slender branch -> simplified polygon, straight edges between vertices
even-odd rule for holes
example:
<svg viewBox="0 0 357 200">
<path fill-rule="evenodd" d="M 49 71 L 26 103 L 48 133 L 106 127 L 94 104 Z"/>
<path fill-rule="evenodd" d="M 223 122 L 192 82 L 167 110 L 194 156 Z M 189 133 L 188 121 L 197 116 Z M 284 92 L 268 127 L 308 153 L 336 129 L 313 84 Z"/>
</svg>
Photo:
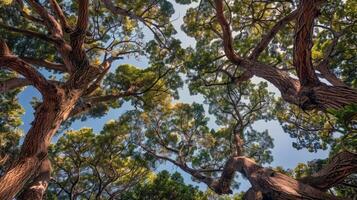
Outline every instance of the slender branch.
<svg viewBox="0 0 357 200">
<path fill-rule="evenodd" d="M 334 49 L 338 42 L 339 36 L 337 35 L 336 34 L 334 38 L 332 41 L 331 45 L 329 46 L 324 54 L 323 60 L 315 67 L 321 74 L 325 79 L 329 81 L 332 85 L 337 86 L 347 86 L 343 81 L 336 77 L 336 75 L 332 72 L 331 72 L 329 68 L 329 64 L 331 59 L 331 55 Z"/>
<path fill-rule="evenodd" d="M 224 15 L 224 11 L 223 0 L 215 0 L 216 8 L 215 6 L 216 12 L 216 16 L 218 21 L 221 26 L 223 33 L 223 37 L 224 49 L 225 53 L 229 60 L 238 65 L 240 64 L 242 60 L 235 52 L 233 46 L 233 39 L 229 23 L 227 21 Z"/>
<path fill-rule="evenodd" d="M 44 34 L 35 32 L 33 31 L 25 30 L 13 27 L 0 23 L 0 28 L 2 28 L 12 32 L 18 33 L 22 34 L 26 36 L 33 37 L 40 39 L 46 42 L 55 44 L 58 42 L 55 39 L 51 38 Z"/>
<path fill-rule="evenodd" d="M 296 18 L 298 13 L 297 9 L 288 15 L 283 18 L 276 23 L 267 34 L 264 35 L 261 40 L 256 46 L 253 50 L 249 57 L 249 59 L 253 59 L 253 60 L 257 59 L 259 55 L 263 52 L 271 41 L 282 28 L 292 20 Z"/>
<path fill-rule="evenodd" d="M 53 37 L 58 39 L 62 39 L 63 37 L 62 27 L 61 26 L 53 16 L 48 12 L 46 8 L 41 5 L 38 1 L 34 0 L 27 0 L 27 1 L 34 9 L 37 14 L 41 16 L 41 17 L 44 21 L 44 23 L 49 31 Z"/>
<path fill-rule="evenodd" d="M 44 67 L 51 70 L 54 70 L 62 72 L 66 72 L 67 70 L 64 64 L 57 63 L 53 63 L 48 61 L 44 59 L 41 59 L 29 57 L 19 57 L 23 60 L 28 63 L 42 67 Z"/>
<path fill-rule="evenodd" d="M 61 8 L 58 3 L 57 0 L 50 0 L 50 3 L 55 13 L 59 19 L 60 22 L 62 27 L 65 32 L 70 32 L 72 30 L 67 21 L 62 9 Z"/>
</svg>

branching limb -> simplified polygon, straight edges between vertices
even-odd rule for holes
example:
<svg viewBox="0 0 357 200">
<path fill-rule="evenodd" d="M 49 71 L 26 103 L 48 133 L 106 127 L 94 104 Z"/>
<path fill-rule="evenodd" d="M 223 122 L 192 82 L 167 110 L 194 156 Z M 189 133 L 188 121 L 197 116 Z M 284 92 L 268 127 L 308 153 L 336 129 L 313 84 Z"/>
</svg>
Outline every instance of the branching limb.
<svg viewBox="0 0 357 200">
<path fill-rule="evenodd" d="M 328 189 L 341 183 L 350 175 L 357 172 L 357 155 L 354 153 L 345 151 L 338 154 L 332 158 L 330 162 L 319 171 L 311 176 L 302 178 L 300 181 L 307 184 L 324 191 L 328 190 Z"/>
<path fill-rule="evenodd" d="M 50 0 L 50 5 L 51 3 L 52 8 L 59 19 L 60 22 L 62 27 L 65 32 L 71 32 L 72 30 L 67 21 L 62 9 L 61 8 L 58 3 L 57 0 Z"/>
<path fill-rule="evenodd" d="M 35 32 L 33 31 L 25 30 L 13 27 L 0 23 L 0 28 L 2 28 L 12 32 L 18 33 L 22 34 L 26 36 L 37 38 L 49 43 L 55 44 L 58 42 L 52 38 L 51 38 L 44 34 Z"/>
<path fill-rule="evenodd" d="M 85 50 L 84 52 L 83 45 L 86 34 L 89 22 L 89 0 L 79 0 L 78 16 L 77 23 L 75 30 L 71 33 L 70 37 L 72 49 L 72 53 L 76 56 L 76 60 L 87 60 Z"/>
<path fill-rule="evenodd" d="M 12 55 L 5 42 L 4 41 L 0 41 L 0 65 L 1 67 L 5 67 L 18 73 L 25 77 L 26 79 L 32 83 L 32 85 L 38 89 L 44 97 L 51 95 L 51 91 L 53 85 L 41 74 L 34 68 L 24 61 Z"/>
<path fill-rule="evenodd" d="M 30 64 L 39 66 L 40 67 L 44 67 L 51 70 L 54 70 L 62 72 L 66 72 L 67 70 L 64 64 L 57 63 L 53 63 L 48 61 L 44 59 L 41 59 L 29 57 L 21 57 L 21 59 Z"/>
<path fill-rule="evenodd" d="M 3 81 L 0 82 L 0 93 L 4 93 L 10 91 L 14 89 L 23 87 L 31 84 L 32 83 L 28 80 L 24 78 L 13 78 Z"/>
</svg>

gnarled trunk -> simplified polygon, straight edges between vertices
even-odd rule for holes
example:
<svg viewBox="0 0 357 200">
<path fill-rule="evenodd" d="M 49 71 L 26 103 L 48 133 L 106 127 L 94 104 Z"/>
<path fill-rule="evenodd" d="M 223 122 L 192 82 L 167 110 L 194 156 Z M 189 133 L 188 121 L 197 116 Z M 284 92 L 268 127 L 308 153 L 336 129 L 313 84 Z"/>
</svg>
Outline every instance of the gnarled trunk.
<svg viewBox="0 0 357 200">
<path fill-rule="evenodd" d="M 57 88 L 57 93 L 54 97 L 45 98 L 42 104 L 36 109 L 35 118 L 31 128 L 27 134 L 21 149 L 20 156 L 18 159 L 0 179 L 0 200 L 11 200 L 19 193 L 24 186 L 33 176 L 39 168 L 47 155 L 48 147 L 50 145 L 51 139 L 60 126 L 62 122 L 66 119 L 73 108 L 75 103 L 79 97 L 79 93 L 65 94 L 65 89 Z"/>
</svg>

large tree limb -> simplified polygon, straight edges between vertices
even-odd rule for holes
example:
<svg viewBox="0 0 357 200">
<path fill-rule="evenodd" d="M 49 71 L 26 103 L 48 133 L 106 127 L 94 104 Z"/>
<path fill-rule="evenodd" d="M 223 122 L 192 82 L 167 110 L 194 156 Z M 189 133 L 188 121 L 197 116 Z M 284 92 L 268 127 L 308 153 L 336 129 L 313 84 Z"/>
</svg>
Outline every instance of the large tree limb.
<svg viewBox="0 0 357 200">
<path fill-rule="evenodd" d="M 4 93 L 14 89 L 26 86 L 31 84 L 32 83 L 28 80 L 24 78 L 10 78 L 12 79 L 8 79 L 4 81 L 1 81 L 0 84 L 0 93 Z"/>
<path fill-rule="evenodd" d="M 83 45 L 87 30 L 87 29 L 89 22 L 89 0 L 79 0 L 78 2 L 79 6 L 78 11 L 78 17 L 76 26 L 75 30 L 71 33 L 70 37 L 72 49 L 72 52 L 75 56 L 74 60 L 82 61 L 85 60 L 89 60 L 86 58 L 86 54 L 83 48 Z M 75 64 L 79 64 L 79 61 L 78 63 Z"/>
<path fill-rule="evenodd" d="M 308 87 L 319 85 L 319 81 L 314 69 L 312 62 L 312 56 L 311 51 L 313 44 L 312 38 L 313 34 L 314 20 L 318 15 L 319 11 L 317 7 L 318 5 L 315 0 L 301 0 L 299 7 L 299 13 L 297 19 L 295 38 L 294 45 L 294 52 L 293 63 L 295 67 L 298 77 L 302 86 L 310 86 Z"/>
<path fill-rule="evenodd" d="M 34 68 L 22 60 L 12 55 L 11 54 L 9 49 L 4 41 L 0 41 L 0 65 L 1 67 L 5 67 L 18 73 L 25 77 L 26 79 L 32 83 L 32 85 L 38 89 L 44 97 L 50 97 L 53 91 L 52 89 L 54 88 L 52 84 Z"/>
<path fill-rule="evenodd" d="M 345 151 L 338 154 L 332 158 L 330 162 L 319 171 L 311 176 L 302 178 L 300 181 L 304 183 L 308 184 L 323 191 L 325 191 L 328 189 L 341 183 L 350 175 L 357 172 L 357 154 L 350 152 Z"/>
<path fill-rule="evenodd" d="M 48 159 L 44 159 L 46 160 L 43 160 L 37 172 L 36 176 L 33 180 L 17 198 L 19 200 L 29 200 L 27 199 L 36 200 L 42 200 L 48 186 L 49 182 L 51 178 L 51 163 Z"/>
<path fill-rule="evenodd" d="M 281 93 L 282 98 L 286 101 L 294 104 L 305 110 L 318 108 L 323 110 L 329 108 L 338 109 L 350 104 L 357 102 L 357 94 L 356 90 L 346 87 L 330 87 L 324 84 L 320 83 L 314 71 L 311 60 L 312 30 L 314 19 L 317 14 L 317 8 L 324 0 L 317 0 L 305 2 L 306 0 L 302 1 L 301 8 L 299 8 L 298 27 L 295 42 L 295 52 L 294 56 L 295 62 L 295 66 L 299 73 L 298 79 L 291 77 L 289 72 L 275 68 L 277 67 L 264 64 L 251 59 L 244 59 L 239 57 L 235 52 L 233 48 L 233 42 L 232 35 L 229 24 L 224 15 L 223 0 L 215 0 L 216 6 L 216 16 L 223 33 L 223 42 L 225 55 L 231 62 L 245 69 L 255 76 L 265 79 L 274 85 Z"/>
</svg>

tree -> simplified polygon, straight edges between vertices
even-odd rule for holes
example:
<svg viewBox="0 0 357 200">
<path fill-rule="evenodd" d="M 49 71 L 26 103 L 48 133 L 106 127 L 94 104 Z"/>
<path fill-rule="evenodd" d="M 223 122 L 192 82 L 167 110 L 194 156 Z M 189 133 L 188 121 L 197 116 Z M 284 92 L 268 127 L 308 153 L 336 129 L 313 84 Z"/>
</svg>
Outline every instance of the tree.
<svg viewBox="0 0 357 200">
<path fill-rule="evenodd" d="M 355 35 L 353 35 L 355 19 L 353 1 L 342 2 L 318 0 L 282 1 L 225 1 L 221 0 L 201 1 L 197 7 L 189 9 L 184 19 L 183 30 L 197 40 L 196 48 L 181 49 L 179 40 L 172 38 L 175 30 L 169 19 L 175 10 L 169 1 L 139 1 L 132 2 L 103 0 L 55 1 L 16 0 L 12 1 L 2 1 L 0 31 L 3 39 L 0 44 L 0 65 L 5 78 L 1 77 L 2 100 L 8 113 L 13 110 L 14 121 L 6 116 L 0 116 L 4 123 L 0 124 L 7 138 L 16 138 L 5 145 L 6 149 L 13 148 L 13 158 L 0 179 L 0 198 L 5 199 L 22 198 L 41 199 L 48 185 L 51 168 L 48 152 L 52 138 L 62 125 L 66 125 L 76 119 L 103 116 L 109 109 L 120 107 L 124 101 L 129 101 L 139 109 L 124 116 L 136 118 L 142 124 L 130 124 L 132 136 L 148 135 L 151 143 L 145 144 L 145 140 L 141 140 L 141 148 L 156 158 L 169 160 L 197 179 L 207 184 L 218 194 L 228 193 L 236 171 L 247 177 L 253 187 L 245 193 L 245 198 L 309 199 L 336 199 L 324 191 L 337 185 L 356 171 L 356 155 L 349 151 L 338 151 L 323 168 L 304 180 L 297 180 L 259 164 L 271 161 L 270 150 L 272 142 L 267 132 L 260 133 L 250 129 L 250 124 L 259 119 L 271 119 L 270 113 L 266 107 L 271 101 L 271 96 L 260 87 L 254 89 L 249 81 L 254 76 L 264 79 L 279 89 L 283 100 L 307 113 L 315 109 L 325 113 L 332 109 L 343 109 L 357 102 L 356 82 Z M 16 129 L 21 109 L 14 98 L 21 87 L 34 86 L 41 94 L 41 99 L 35 103 L 35 118 L 16 156 L 16 149 L 12 147 L 18 142 L 18 135 L 11 135 Z M 172 108 L 164 102 L 178 95 L 176 89 L 183 84 L 178 73 L 186 71 L 191 90 L 203 94 L 222 129 L 218 131 L 209 131 L 201 105 L 179 104 Z M 125 64 L 112 71 L 115 61 L 129 55 L 133 56 L 145 55 L 149 60 L 149 66 L 144 69 Z M 159 120 L 171 123 L 173 127 L 154 127 L 154 116 L 145 122 L 145 115 L 151 115 L 159 113 Z M 352 141 L 354 136 L 349 131 L 342 141 L 332 140 L 337 145 Z M 301 141 L 297 147 L 321 148 L 306 137 L 309 142 L 305 144 Z M 155 40 L 146 41 L 143 29 L 150 31 Z M 286 129 L 291 135 L 305 127 L 296 126 Z M 175 139 L 176 132 L 190 135 L 181 141 Z M 320 126 L 325 119 L 316 117 L 311 126 Z M 284 119 L 284 113 L 279 116 L 282 124 L 297 124 Z M 136 127 L 152 127 L 151 133 Z M 181 115 L 191 120 L 186 122 L 176 118 Z M 249 102 L 241 101 L 240 96 L 249 96 Z M 178 3 L 189 4 L 191 0 L 177 0 Z M 212 144 L 214 136 L 223 142 Z M 327 132 L 340 129 L 336 128 L 322 128 Z M 331 142 L 331 136 L 323 138 L 323 142 Z M 156 150 L 164 150 L 165 155 L 157 155 Z M 192 137 L 203 142 L 192 144 Z M 180 122 L 185 123 L 185 127 L 178 127 Z M 159 136 L 155 136 L 155 131 L 160 131 Z M 218 149 L 222 154 L 214 154 Z M 305 136 L 311 131 L 304 131 Z M 9 98 L 13 102 L 6 103 Z M 165 140 L 161 141 L 161 133 Z"/>
<path fill-rule="evenodd" d="M 301 199 L 305 198 L 318 199 L 336 199 L 323 191 L 337 186 L 345 179 L 354 173 L 356 169 L 356 158 L 355 153 L 343 150 L 331 157 L 328 163 L 302 178 L 299 176 L 291 177 L 277 170 L 261 166 L 262 163 L 269 163 L 272 159 L 269 148 L 273 147 L 272 140 L 267 131 L 259 133 L 250 127 L 257 120 L 270 118 L 264 115 L 271 104 L 269 95 L 265 89 L 266 85 L 262 84 L 255 87 L 245 82 L 239 85 L 240 90 L 232 91 L 229 84 L 226 91 L 220 87 L 205 89 L 207 101 L 210 105 L 210 110 L 217 118 L 216 122 L 223 126 L 218 131 L 210 130 L 207 126 L 208 119 L 205 115 L 202 105 L 194 104 L 190 105 L 184 104 L 164 104 L 145 111 L 132 111 L 127 114 L 130 118 L 123 114 L 124 120 L 119 119 L 117 123 L 122 122 L 129 123 L 132 139 L 137 142 L 138 146 L 156 159 L 170 162 L 191 175 L 194 180 L 205 183 L 209 188 L 219 194 L 228 194 L 232 193 L 231 187 L 237 186 L 236 171 L 249 180 L 253 187 L 245 193 L 245 199 L 262 199 L 266 198 L 277 199 Z"/>
<path fill-rule="evenodd" d="M 199 7 L 190 9 L 185 18 L 184 31 L 197 40 L 196 53 L 200 55 L 204 54 L 205 58 L 200 60 L 194 60 L 195 64 L 190 66 L 201 69 L 207 73 L 231 76 L 234 81 L 248 79 L 254 76 L 262 78 L 274 85 L 280 92 L 283 99 L 287 102 L 297 105 L 303 110 L 335 108 L 341 108 L 346 105 L 356 102 L 356 90 L 350 87 L 351 82 L 346 83 L 339 79 L 329 68 L 342 71 L 342 74 L 351 73 L 346 80 L 354 80 L 356 71 L 350 69 L 355 63 L 355 59 L 351 58 L 353 50 L 353 36 L 347 34 L 353 26 L 354 22 L 351 7 L 352 1 L 341 2 L 311 1 L 300 0 L 296 7 L 297 2 L 281 1 L 277 2 L 231 1 L 217 0 L 213 2 L 207 1 L 202 1 Z M 319 41 L 313 50 L 314 29 Z M 352 42 L 352 47 L 346 46 L 342 47 L 338 45 L 341 39 L 341 44 Z M 318 76 L 328 80 L 329 84 L 322 83 Z M 205 71 L 204 67 L 209 66 L 214 69 Z M 291 21 L 295 21 L 294 26 L 289 26 Z M 345 63 L 343 66 L 336 63 Z M 334 63 L 333 67 L 329 66 Z"/>
<path fill-rule="evenodd" d="M 52 165 L 52 175 L 53 179 L 49 185 L 47 197 L 50 199 L 116 199 L 123 193 L 138 183 L 146 179 L 151 173 L 147 163 L 140 156 L 132 153 L 133 145 L 126 142 L 125 127 L 121 127 L 122 133 L 118 133 L 115 128 L 115 132 L 110 121 L 99 134 L 94 134 L 91 128 L 83 128 L 77 131 L 67 131 L 50 150 L 49 155 Z"/>
<path fill-rule="evenodd" d="M 171 174 L 165 170 L 160 172 L 155 176 L 150 179 L 146 182 L 139 184 L 129 191 L 123 194 L 120 199 L 125 200 L 142 200 L 146 199 L 155 200 L 168 200 L 172 199 L 193 200 L 202 200 L 207 199 L 201 191 L 191 185 L 185 185 L 182 176 L 177 172 Z"/>
<path fill-rule="evenodd" d="M 165 1 L 155 2 L 149 4 L 139 1 L 134 4 L 120 3 L 120 7 L 114 7 L 110 1 L 96 2 L 85 1 L 71 2 L 59 2 L 52 0 L 43 4 L 37 1 L 24 1 L 4 2 L 10 5 L 1 8 L 2 17 L 0 27 L 12 51 L 3 39 L 0 46 L 0 65 L 5 72 L 16 72 L 16 77 L 2 81 L 1 91 L 6 93 L 13 89 L 29 85 L 34 86 L 41 94 L 42 100 L 36 104 L 35 119 L 22 144 L 19 156 L 6 171 L 0 180 L 0 199 L 12 199 L 19 193 L 27 182 L 31 182 L 23 195 L 28 198 L 37 199 L 43 194 L 48 184 L 48 176 L 43 176 L 42 170 L 46 173 L 50 170 L 47 158 L 48 150 L 52 138 L 63 122 L 82 115 L 90 115 L 95 108 L 105 112 L 110 107 L 119 107 L 124 99 L 141 98 L 145 93 L 155 97 L 154 92 L 173 92 L 172 88 L 181 84 L 177 81 L 173 82 L 162 80 L 163 76 L 167 75 L 173 69 L 164 65 L 165 63 L 152 60 L 150 69 L 141 70 L 134 67 L 123 67 L 115 73 L 118 78 L 123 77 L 125 82 L 106 82 L 106 86 L 102 85 L 103 80 L 115 61 L 126 55 L 148 53 L 160 54 L 162 59 L 169 60 L 181 55 L 178 41 L 169 38 L 175 32 L 168 20 L 172 13 L 172 5 Z M 149 42 L 143 48 L 141 26 L 145 26 L 152 31 L 159 42 Z M 50 77 L 50 80 L 36 68 L 43 68 L 60 74 L 59 78 Z M 105 14 L 107 8 L 116 14 Z M 176 50 L 175 55 L 166 49 Z"/>
</svg>

